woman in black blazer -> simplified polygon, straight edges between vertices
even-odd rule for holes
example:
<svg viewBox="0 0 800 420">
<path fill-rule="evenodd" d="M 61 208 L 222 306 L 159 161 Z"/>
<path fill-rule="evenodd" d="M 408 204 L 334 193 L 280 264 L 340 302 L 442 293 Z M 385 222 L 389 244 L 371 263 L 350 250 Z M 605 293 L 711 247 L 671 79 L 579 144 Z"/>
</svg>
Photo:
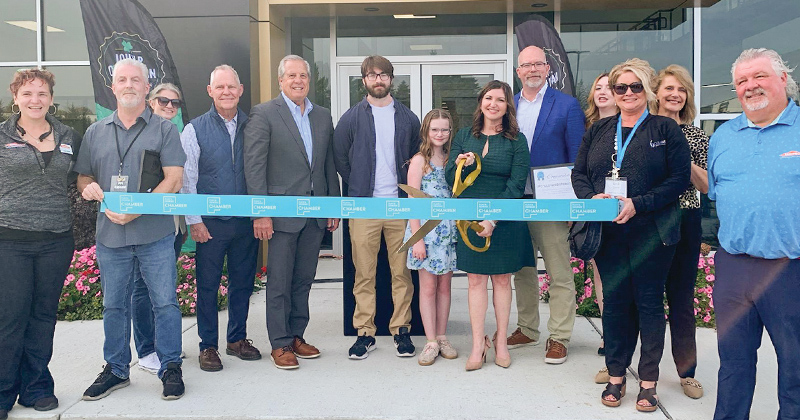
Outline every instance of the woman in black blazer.
<svg viewBox="0 0 800 420">
<path fill-rule="evenodd" d="M 631 360 L 631 351 L 641 329 L 641 356 L 638 369 L 641 382 L 636 408 L 641 411 L 653 411 L 657 408 L 656 389 L 659 371 L 658 366 L 663 352 L 665 328 L 663 297 L 666 277 L 680 234 L 678 198 L 688 185 L 690 173 L 690 155 L 687 142 L 677 123 L 673 119 L 649 114 L 647 105 L 656 99 L 652 89 L 654 72 L 647 61 L 634 58 L 615 66 L 610 73 L 609 78 L 620 113 L 597 122 L 586 132 L 573 169 L 572 182 L 577 197 L 583 199 L 601 199 L 616 198 L 620 200 L 620 213 L 613 221 L 604 223 L 600 248 L 595 258 L 600 271 L 604 292 L 603 326 L 606 350 L 606 362 L 611 379 L 602 396 L 602 404 L 617 407 L 625 390 L 625 372 Z"/>
</svg>

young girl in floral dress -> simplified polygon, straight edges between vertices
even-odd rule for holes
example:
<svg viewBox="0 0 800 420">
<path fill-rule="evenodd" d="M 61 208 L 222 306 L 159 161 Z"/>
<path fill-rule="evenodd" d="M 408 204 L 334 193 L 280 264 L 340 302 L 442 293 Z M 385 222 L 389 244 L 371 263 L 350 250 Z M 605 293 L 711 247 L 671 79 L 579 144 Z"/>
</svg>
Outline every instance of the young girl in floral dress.
<svg viewBox="0 0 800 420">
<path fill-rule="evenodd" d="M 443 220 L 435 228 L 408 250 L 407 268 L 419 271 L 419 307 L 427 341 L 419 357 L 419 364 L 425 366 L 432 365 L 438 355 L 448 359 L 455 359 L 458 354 L 445 335 L 449 315 L 451 298 L 450 291 L 453 271 L 456 267 L 456 233 L 455 222 L 451 220 Z M 452 118 L 446 110 L 434 109 L 429 112 L 423 120 L 420 132 L 422 140 L 419 152 L 410 159 L 408 174 L 408 185 L 421 190 L 434 198 L 450 198 L 451 194 L 444 172 L 453 135 Z M 405 241 L 410 238 L 426 220 L 410 219 L 406 230 Z"/>
</svg>

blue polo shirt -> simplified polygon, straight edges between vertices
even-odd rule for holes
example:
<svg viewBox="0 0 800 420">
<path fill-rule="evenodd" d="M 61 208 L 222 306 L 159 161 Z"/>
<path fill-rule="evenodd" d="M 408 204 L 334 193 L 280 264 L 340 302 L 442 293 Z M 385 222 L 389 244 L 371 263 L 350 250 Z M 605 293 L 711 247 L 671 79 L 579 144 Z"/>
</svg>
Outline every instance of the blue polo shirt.
<svg viewBox="0 0 800 420">
<path fill-rule="evenodd" d="M 792 100 L 775 122 L 763 128 L 751 125 L 744 113 L 720 126 L 711 138 L 708 155 L 709 198 L 716 201 L 717 213 L 720 221 L 719 240 L 722 247 L 731 254 L 746 254 L 766 259 L 791 258 L 800 258 L 800 109 Z"/>
</svg>

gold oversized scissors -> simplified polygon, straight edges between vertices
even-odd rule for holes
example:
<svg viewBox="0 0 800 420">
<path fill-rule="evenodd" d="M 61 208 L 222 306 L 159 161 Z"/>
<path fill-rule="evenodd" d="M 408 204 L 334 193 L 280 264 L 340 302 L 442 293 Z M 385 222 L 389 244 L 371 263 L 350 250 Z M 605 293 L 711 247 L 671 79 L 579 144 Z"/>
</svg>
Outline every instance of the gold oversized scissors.
<svg viewBox="0 0 800 420">
<path fill-rule="evenodd" d="M 467 188 L 473 184 L 481 171 L 481 159 L 475 154 L 476 169 L 469 173 L 462 183 L 461 179 L 461 175 L 466 159 L 460 160 L 457 164 L 454 186 L 452 192 L 452 197 L 456 198 Z M 484 246 L 479 248 L 472 244 L 467 235 L 467 229 L 471 229 L 478 233 L 483 231 L 485 228 L 476 221 L 466 221 L 460 220 L 455 223 L 465 245 L 474 251 L 479 252 L 485 252 L 489 248 L 491 241 L 491 237 L 486 237 Z M 406 251 L 410 248 L 417 242 L 422 239 L 439 224 L 443 220 L 427 220 L 395 253 L 401 253 Z M 418 198 L 435 198 L 416 188 L 403 184 L 398 184 L 399 188 L 406 192 L 409 197 Z"/>
</svg>

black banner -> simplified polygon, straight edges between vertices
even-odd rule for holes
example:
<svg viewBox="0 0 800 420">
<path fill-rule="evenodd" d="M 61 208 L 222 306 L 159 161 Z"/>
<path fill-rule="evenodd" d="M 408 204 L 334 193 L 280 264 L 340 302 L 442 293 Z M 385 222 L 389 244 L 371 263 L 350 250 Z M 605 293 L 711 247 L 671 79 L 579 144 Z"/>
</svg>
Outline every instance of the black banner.
<svg viewBox="0 0 800 420">
<path fill-rule="evenodd" d="M 515 31 L 520 51 L 529 46 L 536 46 L 543 49 L 551 70 L 547 77 L 548 86 L 575 97 L 575 88 L 573 76 L 567 55 L 559 35 L 552 24 L 546 18 L 536 15 L 531 15 L 528 20 L 515 27 Z"/>
<path fill-rule="evenodd" d="M 179 78 L 164 37 L 153 18 L 137 0 L 80 0 L 82 15 L 84 23 L 91 69 L 97 114 L 98 120 L 111 114 L 116 107 L 116 100 L 111 89 L 113 67 L 116 62 L 128 58 L 137 60 L 147 65 L 149 82 L 152 88 L 161 83 L 168 82 L 180 87 Z M 185 104 L 172 120 L 182 130 L 186 113 Z"/>
</svg>

